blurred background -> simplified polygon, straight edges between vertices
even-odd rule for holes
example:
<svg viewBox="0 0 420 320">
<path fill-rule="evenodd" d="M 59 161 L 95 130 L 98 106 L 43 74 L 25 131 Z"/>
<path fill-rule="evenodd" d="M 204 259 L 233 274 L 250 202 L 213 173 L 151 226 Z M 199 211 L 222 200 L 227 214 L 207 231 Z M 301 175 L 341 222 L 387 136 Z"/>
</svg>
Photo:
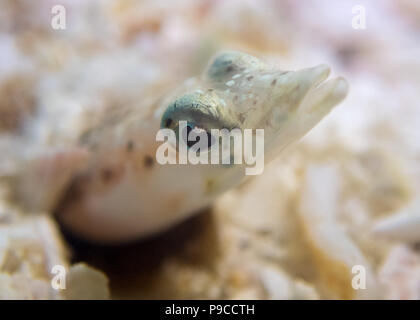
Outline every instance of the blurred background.
<svg viewBox="0 0 420 320">
<path fill-rule="evenodd" d="M 0 4 L 0 136 L 31 134 L 36 142 L 55 138 L 51 123 L 69 135 L 79 127 L 77 123 L 65 123 L 62 119 L 91 105 L 100 105 L 110 100 L 119 103 L 133 99 L 153 99 L 190 77 L 200 74 L 211 56 L 221 49 L 235 49 L 251 53 L 287 70 L 292 70 L 327 63 L 336 75 L 343 75 L 350 84 L 349 96 L 297 145 L 267 167 L 264 173 L 222 196 L 214 206 L 165 234 L 143 242 L 110 248 L 87 245 L 66 235 L 63 241 L 54 224 L 27 220 L 11 203 L 1 202 L 0 211 L 0 298 L 95 298 L 290 299 L 420 299 L 420 67 L 420 2 L 413 0 L 343 0 L 337 1 L 315 0 L 298 1 L 286 0 L 201 0 L 150 1 L 116 0 L 97 1 L 67 0 L 56 1 L 2 0 Z M 50 292 L 49 284 L 50 274 L 44 270 L 53 258 L 74 266 L 71 280 L 80 288 L 69 293 Z M 66 12 L 65 29 L 53 29 L 51 8 L 58 4 L 64 6 Z M 45 233 L 68 249 L 59 249 L 46 243 Z M 365 274 L 365 281 L 354 283 L 354 276 Z M 360 274 L 353 266 L 363 266 Z M 56 104 L 66 106 L 57 111 Z"/>
</svg>

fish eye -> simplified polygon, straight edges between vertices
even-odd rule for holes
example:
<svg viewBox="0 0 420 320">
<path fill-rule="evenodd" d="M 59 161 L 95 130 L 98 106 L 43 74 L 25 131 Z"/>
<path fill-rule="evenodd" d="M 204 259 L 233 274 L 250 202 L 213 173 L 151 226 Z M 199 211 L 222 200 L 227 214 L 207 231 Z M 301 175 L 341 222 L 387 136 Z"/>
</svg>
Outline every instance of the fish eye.
<svg viewBox="0 0 420 320">
<path fill-rule="evenodd" d="M 183 132 L 182 135 L 183 140 L 187 146 L 187 148 L 191 148 L 202 139 L 206 136 L 207 142 L 207 149 L 211 148 L 215 141 L 214 137 L 213 137 L 209 131 L 199 127 L 192 123 L 188 122 L 186 127 L 184 130 L 187 132 Z M 188 139 L 189 135 L 192 131 L 196 131 L 197 135 L 195 140 L 192 140 Z"/>
<path fill-rule="evenodd" d="M 247 69 L 253 70 L 257 68 L 261 68 L 265 65 L 258 59 L 250 55 L 239 52 L 231 51 L 219 54 L 213 61 L 210 65 L 207 71 L 207 76 L 214 81 L 220 81 L 225 80 L 233 75 L 237 74 Z"/>
<path fill-rule="evenodd" d="M 234 62 L 234 57 L 233 57 L 229 54 L 223 54 L 219 56 L 218 56 L 211 65 L 208 70 L 208 73 L 209 77 L 215 79 L 224 78 L 232 74 L 236 71 L 237 71 L 238 67 Z"/>
<path fill-rule="evenodd" d="M 211 129 L 232 128 L 236 127 L 235 122 L 230 120 L 230 117 L 219 108 L 220 102 L 217 94 L 205 94 L 198 92 L 188 93 L 171 102 L 162 115 L 160 128 L 172 129 L 175 133 L 178 145 L 181 143 L 187 147 L 203 151 L 211 148 L 211 147 L 220 140 L 216 136 L 211 134 Z M 195 131 L 191 138 L 192 141 L 188 141 L 188 137 L 192 131 Z M 184 126 L 180 127 L 181 120 L 184 122 Z"/>
</svg>

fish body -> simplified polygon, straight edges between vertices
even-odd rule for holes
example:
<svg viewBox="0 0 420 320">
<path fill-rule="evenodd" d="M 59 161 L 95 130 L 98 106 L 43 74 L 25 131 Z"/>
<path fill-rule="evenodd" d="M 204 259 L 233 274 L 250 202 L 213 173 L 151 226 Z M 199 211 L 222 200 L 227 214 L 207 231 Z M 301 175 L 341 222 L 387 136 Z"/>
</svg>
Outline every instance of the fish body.
<svg viewBox="0 0 420 320">
<path fill-rule="evenodd" d="M 156 158 L 157 150 L 163 144 L 156 139 L 158 131 L 162 129 L 178 130 L 180 121 L 185 121 L 192 130 L 199 130 L 212 139 L 211 129 L 264 130 L 264 152 L 266 161 L 276 156 L 287 146 L 301 137 L 313 127 L 336 105 L 344 98 L 347 92 L 347 83 L 342 77 L 326 81 L 330 69 L 324 65 L 296 71 L 285 71 L 269 65 L 249 54 L 235 51 L 226 51 L 215 56 L 200 76 L 189 79 L 173 90 L 160 89 L 161 94 L 154 99 L 137 101 L 128 94 L 126 105 L 115 107 L 110 103 L 79 114 L 78 130 L 66 135 L 59 133 L 67 127 L 57 121 L 54 141 L 39 151 L 23 157 L 20 173 L 15 181 L 15 196 L 19 203 L 31 209 L 55 212 L 60 222 L 78 236 L 89 241 L 104 243 L 118 243 L 152 235 L 172 226 L 212 203 L 217 196 L 240 183 L 245 177 L 245 164 L 160 164 Z M 177 138 L 178 146 L 172 146 L 174 154 L 179 153 L 179 146 L 183 138 L 178 133 Z M 117 77 L 109 81 L 127 81 Z M 67 99 L 72 99 L 75 95 L 68 94 Z"/>
</svg>

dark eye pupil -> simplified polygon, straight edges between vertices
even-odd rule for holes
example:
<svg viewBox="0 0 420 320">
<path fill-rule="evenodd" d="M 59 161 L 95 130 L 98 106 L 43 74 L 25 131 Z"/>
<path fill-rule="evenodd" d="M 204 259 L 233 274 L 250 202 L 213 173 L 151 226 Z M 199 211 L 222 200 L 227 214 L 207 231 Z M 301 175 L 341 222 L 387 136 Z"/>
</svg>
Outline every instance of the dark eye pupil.
<svg viewBox="0 0 420 320">
<path fill-rule="evenodd" d="M 213 135 L 212 137 L 211 133 L 207 132 L 206 131 L 207 135 L 208 148 L 212 148 L 211 147 L 213 143 Z"/>
<path fill-rule="evenodd" d="M 196 127 L 190 124 L 187 124 L 186 131 L 186 139 L 187 137 L 186 143 L 188 147 L 189 148 L 193 147 L 200 139 L 202 139 L 204 132 L 199 134 L 196 140 L 189 140 L 188 138 L 191 131 L 193 131 Z M 214 141 L 214 139 L 212 135 L 207 130 L 205 133 L 207 136 L 207 148 L 210 148 L 212 145 Z"/>
<path fill-rule="evenodd" d="M 166 120 L 165 126 L 168 127 L 172 124 L 172 119 L 170 118 Z"/>
<path fill-rule="evenodd" d="M 194 128 L 190 125 L 187 125 L 187 129 L 186 127 L 187 133 L 187 144 L 188 148 L 190 148 L 197 142 L 195 141 L 190 141 L 188 138 L 190 133 L 193 129 Z"/>
</svg>

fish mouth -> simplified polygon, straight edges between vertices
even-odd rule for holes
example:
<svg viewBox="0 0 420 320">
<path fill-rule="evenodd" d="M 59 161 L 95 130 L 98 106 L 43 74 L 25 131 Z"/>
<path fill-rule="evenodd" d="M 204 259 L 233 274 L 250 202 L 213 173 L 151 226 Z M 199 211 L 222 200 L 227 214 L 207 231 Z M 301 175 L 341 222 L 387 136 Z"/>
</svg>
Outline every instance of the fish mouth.
<svg viewBox="0 0 420 320">
<path fill-rule="evenodd" d="M 302 100 L 298 109 L 299 112 L 308 113 L 313 113 L 320 112 L 323 116 L 342 100 L 344 99 L 348 91 L 348 83 L 343 77 L 339 77 L 328 79 L 330 72 L 330 67 L 324 64 L 322 64 L 317 66 L 303 70 L 306 74 L 308 81 L 308 89 Z"/>
<path fill-rule="evenodd" d="M 300 91 L 296 98 L 296 106 L 286 119 L 288 121 L 279 122 L 276 126 L 277 130 L 267 145 L 267 150 L 271 150 L 269 155 L 273 156 L 290 144 L 304 136 L 309 131 L 319 123 L 334 107 L 344 99 L 348 91 L 348 85 L 346 80 L 342 77 L 328 78 L 330 74 L 330 69 L 325 63 L 314 67 L 300 70 L 295 72 L 293 81 L 299 84 Z"/>
<path fill-rule="evenodd" d="M 275 89 L 273 104 L 274 108 L 280 107 L 283 113 L 287 113 L 290 115 L 299 115 L 303 112 L 316 112 L 319 108 L 331 110 L 333 106 L 342 100 L 347 95 L 348 87 L 346 80 L 342 77 L 332 78 L 328 79 L 331 71 L 329 66 L 325 64 L 320 65 L 295 71 L 285 72 L 283 84 Z"/>
<path fill-rule="evenodd" d="M 311 83 L 310 89 L 311 88 L 312 89 L 317 87 L 329 77 L 331 70 L 331 69 L 328 65 L 324 64 L 320 64 L 320 65 L 310 68 L 309 68 L 304 71 L 309 74 L 308 78 Z"/>
</svg>

